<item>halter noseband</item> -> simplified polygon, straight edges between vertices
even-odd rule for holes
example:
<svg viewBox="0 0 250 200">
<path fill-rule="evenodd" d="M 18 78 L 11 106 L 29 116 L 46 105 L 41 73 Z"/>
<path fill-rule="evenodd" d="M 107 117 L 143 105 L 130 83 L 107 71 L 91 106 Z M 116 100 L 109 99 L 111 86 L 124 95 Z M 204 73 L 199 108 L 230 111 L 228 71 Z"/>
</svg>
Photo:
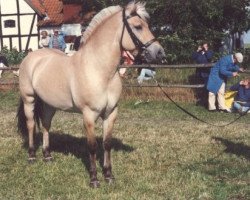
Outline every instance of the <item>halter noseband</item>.
<svg viewBox="0 0 250 200">
<path fill-rule="evenodd" d="M 124 32 L 125 26 L 135 46 L 139 48 L 141 50 L 143 50 L 147 48 L 148 47 L 158 39 L 154 38 L 146 43 L 147 44 L 143 44 L 134 33 L 129 25 L 128 21 L 126 20 L 132 17 L 137 16 L 141 18 L 138 14 L 132 16 L 128 16 L 126 17 L 125 13 L 125 9 L 123 9 L 123 14 L 122 12 L 123 18 L 123 22 L 124 24 L 122 34 L 121 40 L 120 43 L 122 48 L 122 40 Z"/>
</svg>

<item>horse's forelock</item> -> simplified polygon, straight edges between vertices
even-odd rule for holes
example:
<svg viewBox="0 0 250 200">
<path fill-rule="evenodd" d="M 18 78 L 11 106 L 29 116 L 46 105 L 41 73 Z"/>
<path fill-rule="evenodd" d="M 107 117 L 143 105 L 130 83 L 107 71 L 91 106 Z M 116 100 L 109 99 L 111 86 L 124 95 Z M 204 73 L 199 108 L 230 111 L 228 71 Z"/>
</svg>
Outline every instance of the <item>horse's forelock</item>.
<svg viewBox="0 0 250 200">
<path fill-rule="evenodd" d="M 128 16 L 129 15 L 133 15 L 138 14 L 142 19 L 146 21 L 150 18 L 148 13 L 145 8 L 146 3 L 144 2 L 139 2 L 133 1 L 129 3 L 126 8 Z"/>
</svg>

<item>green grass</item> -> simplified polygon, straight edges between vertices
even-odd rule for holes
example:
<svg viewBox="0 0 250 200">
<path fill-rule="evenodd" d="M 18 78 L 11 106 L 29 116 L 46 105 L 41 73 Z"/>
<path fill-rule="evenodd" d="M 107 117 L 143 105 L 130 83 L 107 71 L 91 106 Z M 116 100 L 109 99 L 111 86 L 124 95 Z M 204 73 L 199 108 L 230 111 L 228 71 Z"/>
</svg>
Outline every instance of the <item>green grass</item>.
<svg viewBox="0 0 250 200">
<path fill-rule="evenodd" d="M 115 184 L 108 186 L 103 180 L 99 163 L 98 164 L 98 176 L 101 182 L 101 187 L 97 189 L 88 188 L 89 178 L 87 167 L 89 163 L 87 157 L 86 141 L 80 115 L 61 112 L 57 113 L 53 121 L 51 131 L 51 146 L 53 155 L 55 159 L 53 163 L 44 163 L 42 159 L 41 146 L 37 152 L 38 161 L 31 165 L 27 163 L 27 150 L 23 146 L 22 141 L 16 132 L 15 123 L 15 113 L 19 95 L 15 92 L 0 93 L 0 124 L 1 128 L 0 137 L 0 199 L 99 199 L 137 199 L 186 199 L 218 199 L 222 200 L 235 199 L 250 199 L 250 144 L 249 125 L 250 115 L 246 116 L 230 126 L 219 128 L 201 123 L 188 116 L 170 103 L 165 101 L 152 101 L 134 106 L 136 99 L 126 100 L 121 100 L 119 107 L 119 115 L 114 129 L 112 154 L 113 170 L 116 180 Z M 219 124 L 224 124 L 236 118 L 235 114 L 215 113 L 208 113 L 205 108 L 191 104 L 180 104 L 191 112 L 212 123 Z M 98 161 L 102 159 L 101 136 L 101 121 L 98 121 L 96 127 L 99 146 Z M 39 134 L 37 143 L 41 143 L 41 135 Z"/>
</svg>

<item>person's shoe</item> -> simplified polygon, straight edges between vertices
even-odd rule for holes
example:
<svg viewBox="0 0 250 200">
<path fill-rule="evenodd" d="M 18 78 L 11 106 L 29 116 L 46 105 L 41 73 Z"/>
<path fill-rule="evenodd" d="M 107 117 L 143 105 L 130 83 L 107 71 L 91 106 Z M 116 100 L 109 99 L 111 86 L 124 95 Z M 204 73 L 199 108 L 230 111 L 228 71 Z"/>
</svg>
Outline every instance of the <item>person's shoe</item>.
<svg viewBox="0 0 250 200">
<path fill-rule="evenodd" d="M 19 71 L 13 71 L 13 74 L 18 77 L 19 75 Z"/>
<path fill-rule="evenodd" d="M 138 84 L 142 84 L 143 80 L 142 79 L 138 79 Z"/>
<path fill-rule="evenodd" d="M 211 109 L 213 110 L 207 110 L 210 112 L 217 112 L 217 110 L 215 109 Z"/>
<path fill-rule="evenodd" d="M 136 101 L 134 105 L 136 106 L 137 105 L 142 103 L 143 101 L 139 99 L 139 100 Z"/>
<path fill-rule="evenodd" d="M 238 113 L 241 115 L 247 114 L 242 110 L 242 108 L 241 106 L 238 110 Z"/>
<path fill-rule="evenodd" d="M 220 112 L 227 113 L 231 113 L 231 110 L 229 109 L 219 109 Z"/>
</svg>

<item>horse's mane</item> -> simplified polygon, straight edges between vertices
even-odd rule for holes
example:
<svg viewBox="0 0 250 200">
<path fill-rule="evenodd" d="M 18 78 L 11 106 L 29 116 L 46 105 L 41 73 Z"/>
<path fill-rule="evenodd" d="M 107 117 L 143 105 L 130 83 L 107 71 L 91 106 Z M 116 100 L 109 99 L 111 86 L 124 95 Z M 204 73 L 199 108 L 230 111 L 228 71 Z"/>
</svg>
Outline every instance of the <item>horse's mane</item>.
<svg viewBox="0 0 250 200">
<path fill-rule="evenodd" d="M 82 44 L 86 42 L 97 27 L 104 21 L 114 14 L 122 10 L 122 7 L 120 6 L 111 6 L 102 10 L 97 14 L 94 17 L 91 21 L 84 33 L 83 32 Z M 138 14 L 142 19 L 146 21 L 149 17 L 149 15 L 146 10 L 145 7 L 145 3 L 138 2 L 132 1 L 126 7 L 126 14 L 130 15 L 133 14 Z"/>
<path fill-rule="evenodd" d="M 91 35 L 94 30 L 105 20 L 115 13 L 121 10 L 122 8 L 119 6 L 111 6 L 102 10 L 97 14 L 94 17 L 91 21 L 87 28 L 83 34 L 83 40 L 82 38 L 83 43 L 85 43 Z"/>
</svg>

